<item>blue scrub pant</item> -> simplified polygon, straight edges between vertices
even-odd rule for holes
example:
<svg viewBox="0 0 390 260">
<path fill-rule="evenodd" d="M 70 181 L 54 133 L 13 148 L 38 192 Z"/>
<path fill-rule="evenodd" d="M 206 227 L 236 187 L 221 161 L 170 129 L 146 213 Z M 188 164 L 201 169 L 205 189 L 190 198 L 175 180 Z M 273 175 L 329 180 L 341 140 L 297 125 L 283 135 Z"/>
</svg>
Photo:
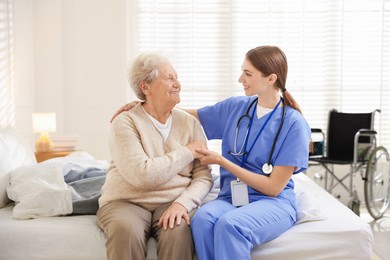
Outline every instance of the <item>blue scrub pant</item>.
<svg viewBox="0 0 390 260">
<path fill-rule="evenodd" d="M 266 242 L 273 239 L 293 226 L 295 222 L 295 216 L 293 217 L 287 212 L 295 212 L 291 204 L 287 201 L 271 197 L 264 197 L 247 205 L 237 208 L 231 204 L 230 199 L 226 200 L 219 198 L 204 205 L 197 210 L 191 222 L 191 226 L 197 255 L 199 260 L 210 260 L 215 259 L 219 260 L 236 259 L 250 259 L 251 249 L 255 246 Z"/>
</svg>

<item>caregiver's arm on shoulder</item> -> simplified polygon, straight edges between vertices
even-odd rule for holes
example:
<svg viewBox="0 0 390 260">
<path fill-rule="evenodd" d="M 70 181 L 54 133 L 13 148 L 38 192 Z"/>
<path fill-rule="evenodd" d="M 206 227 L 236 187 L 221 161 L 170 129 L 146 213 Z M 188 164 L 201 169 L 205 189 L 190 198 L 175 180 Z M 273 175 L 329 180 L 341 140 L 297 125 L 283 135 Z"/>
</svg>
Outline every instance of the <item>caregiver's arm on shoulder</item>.
<svg viewBox="0 0 390 260">
<path fill-rule="evenodd" d="M 125 111 L 127 111 L 131 109 L 139 103 L 142 101 L 133 101 L 131 102 L 126 104 L 119 108 L 115 113 L 110 120 L 110 122 L 111 124 L 115 117 L 116 117 L 120 114 Z"/>
<path fill-rule="evenodd" d="M 197 109 L 190 109 L 178 108 L 180 109 L 195 117 L 195 118 L 199 120 L 198 111 Z"/>
</svg>

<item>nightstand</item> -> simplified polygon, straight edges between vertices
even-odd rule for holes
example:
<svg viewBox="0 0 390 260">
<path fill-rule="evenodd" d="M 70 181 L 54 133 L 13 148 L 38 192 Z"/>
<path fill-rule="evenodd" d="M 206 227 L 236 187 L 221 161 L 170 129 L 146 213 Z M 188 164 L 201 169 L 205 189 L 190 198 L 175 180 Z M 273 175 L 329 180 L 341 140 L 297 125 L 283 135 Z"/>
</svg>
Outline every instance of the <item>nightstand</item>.
<svg viewBox="0 0 390 260">
<path fill-rule="evenodd" d="M 75 150 L 71 150 L 67 151 L 59 151 L 41 152 L 35 153 L 35 156 L 38 163 L 39 163 L 46 160 L 59 157 L 63 157 L 68 155 L 73 152 L 75 152 Z"/>
</svg>

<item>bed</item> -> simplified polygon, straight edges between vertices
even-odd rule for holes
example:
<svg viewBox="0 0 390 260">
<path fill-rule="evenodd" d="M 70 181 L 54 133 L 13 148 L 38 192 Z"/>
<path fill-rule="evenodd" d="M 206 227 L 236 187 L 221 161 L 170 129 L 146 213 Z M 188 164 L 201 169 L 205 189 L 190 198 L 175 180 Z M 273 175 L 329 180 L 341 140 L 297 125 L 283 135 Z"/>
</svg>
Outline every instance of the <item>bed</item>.
<svg viewBox="0 0 390 260">
<path fill-rule="evenodd" d="M 80 259 L 106 260 L 105 241 L 105 235 L 96 224 L 96 216 L 87 214 L 77 215 L 72 215 L 66 200 L 59 203 L 63 208 L 59 210 L 36 211 L 41 206 L 35 206 L 35 212 L 28 212 L 23 215 L 20 211 L 16 215 L 15 203 L 9 199 L 7 191 L 10 181 L 17 171 L 31 167 L 38 169 L 41 164 L 37 164 L 31 150 L 13 128 L 0 129 L 0 153 L 1 157 L 0 172 L 0 259 L 51 259 L 68 259 L 75 260 Z M 369 225 L 336 199 L 321 188 L 304 174 L 300 173 L 294 176 L 298 210 L 298 221 L 291 229 L 269 242 L 256 247 L 252 250 L 251 259 L 371 259 L 373 244 L 373 236 Z M 106 162 L 97 160 L 87 154 L 75 154 L 68 157 L 53 159 L 52 164 L 57 164 L 62 166 L 61 170 L 71 162 L 80 167 L 87 167 L 92 166 L 106 168 Z M 157 259 L 154 239 L 149 239 L 147 259 Z M 206 199 L 204 203 L 216 197 L 218 190 L 218 176 L 214 174 L 215 184 L 212 191 Z M 65 192 L 67 188 L 62 182 L 53 188 L 57 191 Z M 44 201 L 58 201 L 62 196 L 45 196 Z M 25 196 L 30 200 L 29 205 L 34 204 L 37 200 L 31 192 Z M 41 174 L 32 172 L 32 176 Z"/>
</svg>

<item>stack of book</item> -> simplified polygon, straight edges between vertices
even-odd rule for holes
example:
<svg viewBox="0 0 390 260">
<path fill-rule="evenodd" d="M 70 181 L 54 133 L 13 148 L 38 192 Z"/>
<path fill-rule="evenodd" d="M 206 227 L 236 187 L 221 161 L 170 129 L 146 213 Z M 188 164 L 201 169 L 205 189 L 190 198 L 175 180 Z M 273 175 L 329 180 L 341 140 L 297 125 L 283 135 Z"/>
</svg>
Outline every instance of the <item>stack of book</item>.
<svg viewBox="0 0 390 260">
<path fill-rule="evenodd" d="M 75 135 L 52 135 L 51 138 L 53 145 L 53 151 L 72 151 L 76 150 L 77 136 Z"/>
</svg>

